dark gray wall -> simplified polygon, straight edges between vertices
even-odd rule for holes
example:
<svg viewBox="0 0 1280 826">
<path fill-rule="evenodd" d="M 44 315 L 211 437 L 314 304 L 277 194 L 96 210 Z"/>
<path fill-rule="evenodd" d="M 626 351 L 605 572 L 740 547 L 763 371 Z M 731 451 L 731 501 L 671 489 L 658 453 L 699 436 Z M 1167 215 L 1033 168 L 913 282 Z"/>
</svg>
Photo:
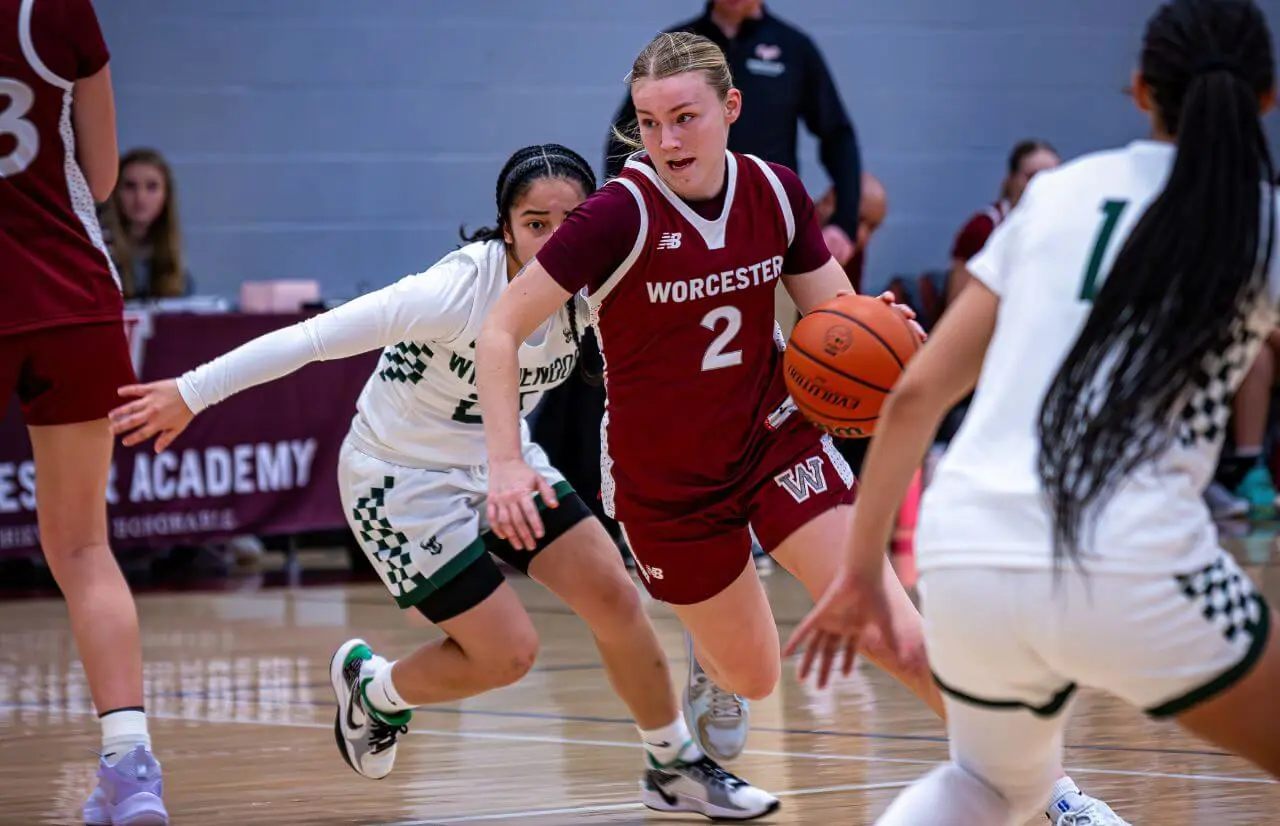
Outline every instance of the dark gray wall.
<svg viewBox="0 0 1280 826">
<path fill-rule="evenodd" d="M 331 297 L 347 296 L 427 266 L 455 243 L 458 224 L 491 220 L 494 177 L 509 151 L 527 143 L 561 141 L 600 165 L 606 126 L 624 90 L 621 81 L 635 52 L 660 28 L 700 12 L 697 0 L 552 0 L 141 0 L 99 0 L 98 11 L 112 50 L 123 148 L 141 144 L 159 147 L 175 164 L 191 265 L 202 291 L 235 294 L 242 279 L 315 277 Z M 871 278 L 945 265 L 951 237 L 968 214 L 995 197 L 1008 146 L 1024 136 L 1044 136 L 1070 156 L 1142 136 L 1147 124 L 1121 93 L 1134 62 L 1144 20 L 1158 4 L 1149 0 L 777 0 L 768 8 L 810 32 L 825 53 L 859 131 L 865 164 L 885 181 L 891 200 L 890 218 L 871 250 Z M 808 142 L 800 171 L 816 196 L 827 182 Z M 1280 26 L 1280 0 L 1263 0 L 1273 22 Z"/>
</svg>

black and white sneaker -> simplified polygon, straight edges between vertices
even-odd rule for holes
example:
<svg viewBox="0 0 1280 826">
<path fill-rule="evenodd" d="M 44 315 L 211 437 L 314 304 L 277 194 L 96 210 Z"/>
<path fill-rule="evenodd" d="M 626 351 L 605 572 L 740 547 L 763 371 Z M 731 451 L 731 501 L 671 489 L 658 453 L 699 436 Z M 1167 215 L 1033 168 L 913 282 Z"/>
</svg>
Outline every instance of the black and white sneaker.
<svg viewBox="0 0 1280 826">
<path fill-rule="evenodd" d="M 395 760 L 398 736 L 407 732 L 412 713 L 407 711 L 396 714 L 388 714 L 375 709 L 366 701 L 365 688 L 379 668 L 386 665 L 386 660 L 374 654 L 364 640 L 352 639 L 338 649 L 331 662 L 331 680 L 337 703 L 334 728 L 336 744 L 345 762 L 358 773 L 370 779 L 381 779 L 391 772 Z"/>
<path fill-rule="evenodd" d="M 708 757 L 704 756 L 694 762 L 678 762 L 668 766 L 654 767 L 651 759 L 641 784 L 641 801 L 647 808 L 665 812 L 694 812 L 715 820 L 751 820 L 771 813 L 779 808 L 780 800 L 761 789 L 755 787 L 724 769 Z"/>
</svg>

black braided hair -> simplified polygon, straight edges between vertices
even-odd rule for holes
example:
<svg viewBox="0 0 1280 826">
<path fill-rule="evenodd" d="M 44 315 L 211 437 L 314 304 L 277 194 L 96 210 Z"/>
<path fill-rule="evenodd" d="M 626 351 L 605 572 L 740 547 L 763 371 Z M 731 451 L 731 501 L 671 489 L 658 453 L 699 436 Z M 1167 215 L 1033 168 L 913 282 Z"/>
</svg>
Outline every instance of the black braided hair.
<svg viewBox="0 0 1280 826">
<path fill-rule="evenodd" d="M 467 242 L 505 241 L 504 229 L 510 230 L 510 211 L 538 180 L 563 178 L 576 182 L 589 197 L 597 188 L 596 177 L 587 161 L 572 150 L 559 144 L 552 143 L 524 147 L 512 154 L 503 167 L 497 179 L 495 195 L 497 219 L 493 227 L 482 227 L 468 234 L 464 226 L 460 227 L 460 237 Z M 583 380 L 594 386 L 602 382 L 601 374 L 588 369 L 582 357 L 582 336 L 577 320 L 576 295 L 567 302 L 568 321 L 578 355 L 578 368 Z"/>
<path fill-rule="evenodd" d="M 1139 67 L 1164 132 L 1177 139 L 1176 157 L 1164 187 L 1128 236 L 1095 298 L 1088 319 L 1048 390 L 1040 414 L 1038 471 L 1053 519 L 1055 564 L 1068 557 L 1079 566 L 1083 521 L 1094 519 L 1128 473 L 1168 449 L 1177 434 L 1172 424 L 1210 357 L 1228 350 L 1241 319 L 1264 285 L 1274 247 L 1275 207 L 1270 183 L 1276 174 L 1260 118 L 1260 99 L 1273 89 L 1275 70 L 1271 34 L 1261 10 L 1250 0 L 1174 0 L 1163 5 L 1148 22 Z"/>
</svg>

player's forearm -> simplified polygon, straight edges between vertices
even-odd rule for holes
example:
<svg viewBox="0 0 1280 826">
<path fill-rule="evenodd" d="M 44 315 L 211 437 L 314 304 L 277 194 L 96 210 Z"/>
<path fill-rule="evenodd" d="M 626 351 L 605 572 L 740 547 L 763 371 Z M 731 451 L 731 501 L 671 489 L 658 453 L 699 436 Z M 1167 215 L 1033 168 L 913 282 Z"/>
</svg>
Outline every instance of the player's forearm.
<svg viewBox="0 0 1280 826">
<path fill-rule="evenodd" d="M 190 409 L 197 413 L 249 388 L 272 381 L 294 372 L 317 358 L 311 338 L 301 323 L 260 336 L 211 361 L 194 368 L 177 379 L 178 389 Z"/>
<path fill-rule="evenodd" d="M 845 562 L 850 569 L 866 574 L 872 574 L 882 562 L 889 545 L 895 524 L 895 518 L 916 471 L 921 465 L 943 417 L 925 400 L 915 398 L 908 394 L 896 398 L 896 391 L 889 398 L 883 409 L 860 476 L 858 504 Z"/>
<path fill-rule="evenodd" d="M 412 332 L 397 310 L 391 288 L 385 288 L 365 295 L 297 324 L 263 335 L 187 373 L 178 380 L 178 387 L 185 401 L 193 412 L 198 412 L 244 390 L 288 375 L 312 362 L 343 358 L 378 349 L 408 338 Z"/>
<path fill-rule="evenodd" d="M 486 325 L 476 345 L 477 362 L 476 377 L 478 398 L 482 413 L 489 461 L 494 462 L 519 459 L 523 456 L 520 431 L 518 342 L 513 334 L 506 330 Z"/>
<path fill-rule="evenodd" d="M 801 314 L 807 314 L 819 305 L 836 297 L 840 291 L 854 292 L 847 274 L 834 258 L 830 258 L 822 267 L 810 273 L 784 276 L 784 285 Z"/>
</svg>

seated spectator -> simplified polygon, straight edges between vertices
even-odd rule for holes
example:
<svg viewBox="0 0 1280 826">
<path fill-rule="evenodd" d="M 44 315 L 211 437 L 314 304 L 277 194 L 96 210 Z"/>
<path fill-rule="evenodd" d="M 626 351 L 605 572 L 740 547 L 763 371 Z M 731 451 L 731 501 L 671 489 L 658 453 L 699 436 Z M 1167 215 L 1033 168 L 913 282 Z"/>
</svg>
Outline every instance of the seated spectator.
<svg viewBox="0 0 1280 826">
<path fill-rule="evenodd" d="M 1055 149 L 1046 141 L 1032 139 L 1020 142 L 1012 149 L 1007 162 L 1007 174 L 1002 184 L 999 200 L 971 216 L 955 238 L 951 254 L 951 268 L 947 281 L 946 304 L 950 304 L 968 281 L 967 262 L 981 250 L 992 233 L 1018 202 L 1030 181 L 1038 172 L 1059 166 L 1061 160 Z"/>
<path fill-rule="evenodd" d="M 192 293 L 192 282 L 184 264 L 176 188 L 171 168 L 160 153 L 151 149 L 133 149 L 121 159 L 118 184 L 103 215 L 104 233 L 118 271 L 126 300 L 145 300 L 186 296 Z"/>
<path fill-rule="evenodd" d="M 148 301 L 189 296 L 193 290 L 193 281 L 184 263 L 182 236 L 175 181 L 170 165 L 158 151 L 150 148 L 134 148 L 121 158 L 118 183 L 101 216 L 104 235 L 121 280 L 122 290 L 126 301 Z M 249 535 L 234 536 L 224 544 L 209 546 L 180 546 L 170 549 L 170 560 L 176 570 L 191 571 L 208 566 L 220 571 L 232 563 L 251 568 L 261 564 L 264 548 L 259 538 Z"/>
</svg>

